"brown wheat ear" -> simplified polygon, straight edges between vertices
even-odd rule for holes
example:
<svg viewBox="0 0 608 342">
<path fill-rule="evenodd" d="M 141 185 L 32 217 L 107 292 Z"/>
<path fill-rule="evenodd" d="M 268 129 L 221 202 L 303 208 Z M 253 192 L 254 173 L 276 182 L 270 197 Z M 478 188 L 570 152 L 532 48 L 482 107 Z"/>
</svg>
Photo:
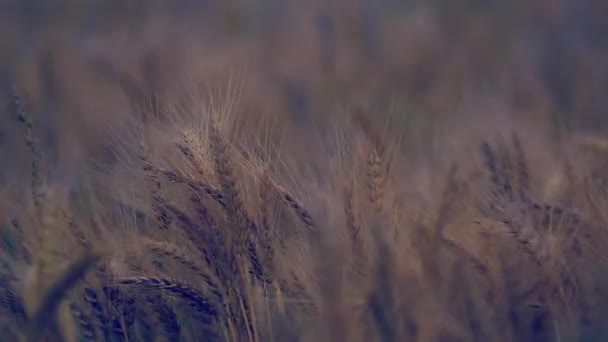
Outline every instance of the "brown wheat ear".
<svg viewBox="0 0 608 342">
<path fill-rule="evenodd" d="M 229 221 L 233 224 L 237 237 L 240 253 L 243 253 L 243 248 L 250 239 L 251 230 L 254 228 L 244 206 L 237 184 L 232 166 L 232 161 L 229 155 L 228 146 L 217 126 L 213 120 L 210 124 L 210 147 L 214 161 L 215 169 L 226 204 L 224 208 Z"/>
<path fill-rule="evenodd" d="M 268 176 L 267 178 L 267 182 L 271 190 L 277 198 L 281 200 L 285 205 L 293 210 L 296 215 L 304 224 L 310 228 L 315 228 L 315 225 L 312 216 L 308 210 L 304 206 L 300 201 L 284 188 L 277 183 L 272 177 Z"/>
<path fill-rule="evenodd" d="M 361 129 L 368 140 L 367 153 L 367 167 L 369 200 L 373 208 L 378 212 L 382 211 L 385 193 L 384 192 L 388 177 L 388 172 L 390 163 L 387 162 L 387 158 L 386 148 L 380 136 L 362 110 L 358 110 L 354 112 L 354 121 Z"/>
</svg>

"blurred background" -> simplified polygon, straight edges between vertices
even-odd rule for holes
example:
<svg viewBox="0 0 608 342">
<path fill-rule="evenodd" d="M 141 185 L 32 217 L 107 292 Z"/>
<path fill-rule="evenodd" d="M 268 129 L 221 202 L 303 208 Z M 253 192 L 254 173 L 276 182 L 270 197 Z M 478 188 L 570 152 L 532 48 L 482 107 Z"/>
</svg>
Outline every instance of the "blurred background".
<svg viewBox="0 0 608 342">
<path fill-rule="evenodd" d="M 403 124 L 415 127 L 422 141 L 442 133 L 433 128 L 440 123 L 467 122 L 471 124 L 507 121 L 522 121 L 532 135 L 537 121 L 558 131 L 580 131 L 603 136 L 608 130 L 608 2 L 601 0 L 323 0 L 166 0 L 0 0 L 0 103 L 8 114 L 0 117 L 0 159 L 8 164 L 0 168 L 0 180 L 7 185 L 26 176 L 21 166 L 27 165 L 22 139 L 22 129 L 16 124 L 10 108 L 12 88 L 14 84 L 27 103 L 45 147 L 46 158 L 58 166 L 57 174 L 69 174 L 77 163 L 107 154 L 108 134 L 135 116 L 142 120 L 167 115 L 165 105 L 199 84 L 221 87 L 231 81 L 240 84 L 239 105 L 245 115 L 253 118 L 260 114 L 286 115 L 301 127 L 316 125 L 345 106 L 365 105 L 380 117 L 387 113 L 408 118 Z"/>
</svg>

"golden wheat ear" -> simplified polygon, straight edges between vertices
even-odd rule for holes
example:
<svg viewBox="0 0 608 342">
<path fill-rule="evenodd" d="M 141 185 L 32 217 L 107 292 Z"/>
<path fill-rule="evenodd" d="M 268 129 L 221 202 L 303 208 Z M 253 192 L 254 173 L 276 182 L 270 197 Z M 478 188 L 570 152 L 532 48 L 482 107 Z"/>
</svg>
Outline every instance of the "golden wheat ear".
<svg viewBox="0 0 608 342">
<path fill-rule="evenodd" d="M 353 119 L 356 125 L 361 129 L 368 141 L 367 154 L 368 198 L 372 206 L 377 212 L 381 212 L 384 205 L 385 189 L 388 178 L 388 173 L 390 166 L 390 160 L 388 159 L 386 146 L 382 138 L 369 119 L 361 109 L 356 109 L 353 114 Z"/>
</svg>

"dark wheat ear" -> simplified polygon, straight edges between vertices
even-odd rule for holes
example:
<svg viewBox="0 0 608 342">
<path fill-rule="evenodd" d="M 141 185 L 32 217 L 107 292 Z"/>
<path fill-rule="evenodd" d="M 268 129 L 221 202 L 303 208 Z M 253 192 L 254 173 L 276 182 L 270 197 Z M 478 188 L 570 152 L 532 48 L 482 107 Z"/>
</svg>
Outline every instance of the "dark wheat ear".
<svg viewBox="0 0 608 342">
<path fill-rule="evenodd" d="M 207 298 L 204 294 L 190 285 L 179 281 L 167 278 L 141 277 L 129 277 L 125 278 L 119 278 L 114 281 L 118 284 L 151 289 L 158 289 L 166 292 L 174 296 L 182 299 L 193 309 L 203 315 L 208 324 L 210 323 L 218 318 L 218 309 Z"/>
<path fill-rule="evenodd" d="M 498 165 L 496 154 L 490 145 L 487 141 L 483 141 L 481 145 L 481 152 L 484 159 L 484 164 L 486 168 L 489 172 L 491 182 L 498 190 L 501 186 L 501 178 Z"/>
<path fill-rule="evenodd" d="M 172 259 L 179 264 L 180 264 L 191 271 L 202 279 L 218 304 L 223 304 L 223 297 L 222 292 L 216 280 L 205 270 L 198 265 L 196 261 L 190 259 L 187 255 L 183 253 L 175 246 L 168 243 L 158 242 L 149 240 L 145 242 L 146 248 L 155 253 Z"/>
<path fill-rule="evenodd" d="M 31 188 L 34 205 L 37 209 L 41 208 L 46 197 L 47 193 L 47 182 L 46 171 L 43 166 L 44 153 L 39 149 L 39 143 L 33 131 L 33 125 L 31 117 L 27 110 L 25 102 L 19 93 L 17 86 L 13 84 L 13 100 L 14 110 L 17 120 L 23 124 L 25 131 L 25 141 L 32 155 L 32 167 Z"/>
</svg>

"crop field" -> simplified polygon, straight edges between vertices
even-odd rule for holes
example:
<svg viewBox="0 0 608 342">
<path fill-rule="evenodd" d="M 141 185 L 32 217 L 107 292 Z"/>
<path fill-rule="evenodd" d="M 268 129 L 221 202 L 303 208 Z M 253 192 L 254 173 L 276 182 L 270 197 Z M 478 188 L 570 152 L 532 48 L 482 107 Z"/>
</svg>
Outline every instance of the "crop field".
<svg viewBox="0 0 608 342">
<path fill-rule="evenodd" d="M 491 341 L 608 341 L 608 2 L 597 0 L 480 1 L 476 0 L 273 0 L 171 1 L 149 0 L 30 1 L 0 0 L 0 341 L 418 341 L 422 342 Z"/>
</svg>

